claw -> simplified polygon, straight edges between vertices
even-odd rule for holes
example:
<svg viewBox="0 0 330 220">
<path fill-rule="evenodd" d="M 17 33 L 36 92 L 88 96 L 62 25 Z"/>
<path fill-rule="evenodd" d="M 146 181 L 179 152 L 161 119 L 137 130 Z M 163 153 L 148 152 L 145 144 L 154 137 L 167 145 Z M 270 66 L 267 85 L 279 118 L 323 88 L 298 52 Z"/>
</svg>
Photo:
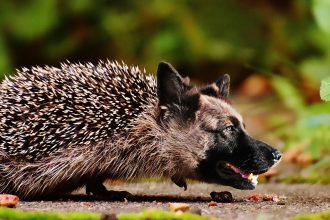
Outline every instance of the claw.
<svg viewBox="0 0 330 220">
<path fill-rule="evenodd" d="M 182 178 L 181 177 L 177 178 L 178 177 L 172 177 L 171 179 L 178 187 L 183 188 L 184 188 L 185 192 L 187 189 L 187 185 L 186 181 Z"/>
</svg>

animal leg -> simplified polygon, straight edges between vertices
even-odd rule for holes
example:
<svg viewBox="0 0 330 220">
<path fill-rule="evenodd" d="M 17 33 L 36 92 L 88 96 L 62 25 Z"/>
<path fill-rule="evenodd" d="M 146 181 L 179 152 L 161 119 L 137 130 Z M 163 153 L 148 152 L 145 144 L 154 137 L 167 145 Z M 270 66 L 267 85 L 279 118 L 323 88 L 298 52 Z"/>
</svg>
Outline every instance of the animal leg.
<svg viewBox="0 0 330 220">
<path fill-rule="evenodd" d="M 86 194 L 91 195 L 91 194 L 98 199 L 107 200 L 118 200 L 123 201 L 131 196 L 132 196 L 129 192 L 125 191 L 119 191 L 107 190 L 105 186 L 103 185 L 102 181 L 94 181 L 92 182 L 88 182 L 86 185 Z"/>
</svg>

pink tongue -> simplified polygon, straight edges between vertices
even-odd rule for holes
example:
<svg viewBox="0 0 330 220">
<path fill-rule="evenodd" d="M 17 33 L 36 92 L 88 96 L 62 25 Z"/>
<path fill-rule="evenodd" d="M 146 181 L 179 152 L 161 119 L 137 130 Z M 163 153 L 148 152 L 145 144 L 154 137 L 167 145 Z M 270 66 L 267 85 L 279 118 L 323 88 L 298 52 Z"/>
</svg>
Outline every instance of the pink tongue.
<svg viewBox="0 0 330 220">
<path fill-rule="evenodd" d="M 227 163 L 228 168 L 229 167 L 237 173 L 239 173 L 242 177 L 243 178 L 248 178 L 250 175 L 250 173 L 245 173 L 247 172 L 242 171 L 238 168 L 231 164 Z"/>
<path fill-rule="evenodd" d="M 250 175 L 250 173 L 244 173 L 240 172 L 240 175 L 244 178 L 248 178 Z"/>
</svg>

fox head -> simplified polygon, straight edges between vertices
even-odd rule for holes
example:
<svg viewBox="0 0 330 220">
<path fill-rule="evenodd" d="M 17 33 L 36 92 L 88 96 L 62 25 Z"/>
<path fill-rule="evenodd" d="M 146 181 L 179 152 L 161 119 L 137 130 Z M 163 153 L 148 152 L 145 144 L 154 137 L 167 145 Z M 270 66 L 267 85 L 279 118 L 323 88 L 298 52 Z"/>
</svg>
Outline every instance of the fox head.
<svg viewBox="0 0 330 220">
<path fill-rule="evenodd" d="M 264 142 L 252 138 L 247 132 L 241 115 L 233 108 L 228 99 L 230 83 L 230 77 L 225 75 L 215 82 L 205 87 L 201 88 L 196 87 L 189 84 L 189 79 L 181 77 L 179 74 L 170 64 L 162 62 L 158 65 L 157 78 L 158 106 L 159 110 L 158 122 L 162 128 L 164 133 L 163 138 L 164 150 L 169 158 L 169 166 L 173 168 L 171 174 L 172 179 L 178 186 L 186 188 L 184 178 L 189 178 L 207 182 L 231 186 L 240 189 L 254 189 L 257 183 L 256 179 L 257 175 L 265 172 L 276 163 L 280 160 L 281 156 L 280 152 Z"/>
</svg>

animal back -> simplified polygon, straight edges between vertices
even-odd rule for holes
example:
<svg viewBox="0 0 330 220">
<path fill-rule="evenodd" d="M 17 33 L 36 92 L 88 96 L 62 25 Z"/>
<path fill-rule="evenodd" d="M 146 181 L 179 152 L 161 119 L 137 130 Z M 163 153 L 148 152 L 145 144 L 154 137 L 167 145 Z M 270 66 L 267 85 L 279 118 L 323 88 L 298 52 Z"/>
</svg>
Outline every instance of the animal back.
<svg viewBox="0 0 330 220">
<path fill-rule="evenodd" d="M 156 103 L 156 85 L 154 77 L 143 74 L 137 67 L 130 67 L 126 65 L 108 61 L 104 62 L 100 61 L 96 66 L 90 63 L 82 64 L 63 63 L 59 68 L 51 67 L 34 67 L 30 69 L 24 68 L 18 71 L 17 75 L 4 80 L 0 86 L 0 149 L 4 151 L 9 155 L 28 160 L 37 160 L 59 149 L 74 145 L 89 144 L 109 139 L 115 134 L 121 131 L 127 131 L 134 120 L 149 106 Z"/>
</svg>

